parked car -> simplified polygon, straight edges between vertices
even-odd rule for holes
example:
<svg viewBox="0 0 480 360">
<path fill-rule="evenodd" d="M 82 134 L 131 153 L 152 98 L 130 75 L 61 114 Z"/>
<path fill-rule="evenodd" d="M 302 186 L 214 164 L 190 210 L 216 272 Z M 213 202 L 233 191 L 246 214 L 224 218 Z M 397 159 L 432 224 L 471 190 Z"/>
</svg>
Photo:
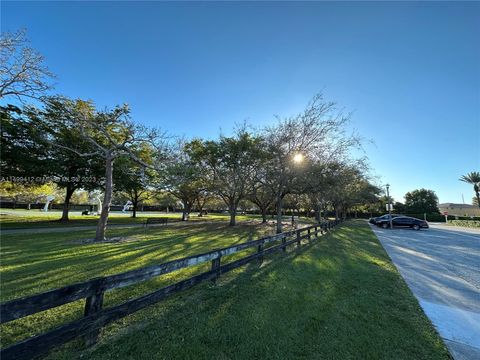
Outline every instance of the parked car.
<svg viewBox="0 0 480 360">
<path fill-rule="evenodd" d="M 374 217 L 369 219 L 369 223 L 373 224 L 377 224 L 377 222 L 384 220 L 389 220 L 390 218 L 390 214 L 386 214 L 379 217 Z M 395 214 L 391 214 L 392 219 L 399 216 L 403 216 L 401 215 Z"/>
<path fill-rule="evenodd" d="M 419 219 L 411 217 L 403 216 L 398 216 L 392 219 L 392 225 L 395 229 L 395 227 L 401 227 L 406 228 L 404 227 L 412 228 L 415 230 L 420 230 L 420 228 L 429 228 L 428 223 L 424 220 Z M 376 225 L 385 229 L 390 227 L 390 219 L 384 219 L 377 222 Z"/>
</svg>

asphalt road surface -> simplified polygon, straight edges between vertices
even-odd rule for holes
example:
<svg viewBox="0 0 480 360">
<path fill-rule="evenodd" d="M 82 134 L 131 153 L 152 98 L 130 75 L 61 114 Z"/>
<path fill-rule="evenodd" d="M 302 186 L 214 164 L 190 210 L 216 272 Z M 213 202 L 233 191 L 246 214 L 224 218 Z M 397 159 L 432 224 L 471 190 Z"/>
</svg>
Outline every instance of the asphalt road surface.
<svg viewBox="0 0 480 360">
<path fill-rule="evenodd" d="M 480 232 L 475 230 L 463 229 L 437 225 L 432 225 L 430 229 L 423 229 L 419 231 L 408 229 L 381 229 L 372 225 L 373 230 L 397 268 L 420 303 L 425 313 L 430 319 L 445 342 L 453 357 L 458 360 L 480 360 Z"/>
</svg>

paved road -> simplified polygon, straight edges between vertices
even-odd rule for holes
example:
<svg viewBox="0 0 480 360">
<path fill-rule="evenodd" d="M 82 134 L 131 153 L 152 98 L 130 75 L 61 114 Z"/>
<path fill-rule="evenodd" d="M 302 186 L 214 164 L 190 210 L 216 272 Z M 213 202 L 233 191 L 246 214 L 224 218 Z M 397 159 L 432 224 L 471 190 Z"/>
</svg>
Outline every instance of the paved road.
<svg viewBox="0 0 480 360">
<path fill-rule="evenodd" d="M 480 360 L 480 232 L 473 230 L 450 228 L 439 225 L 433 225 L 430 229 L 417 231 L 408 229 L 385 230 L 372 226 L 373 230 L 426 313 L 444 340 L 454 358 L 460 360 Z"/>
</svg>

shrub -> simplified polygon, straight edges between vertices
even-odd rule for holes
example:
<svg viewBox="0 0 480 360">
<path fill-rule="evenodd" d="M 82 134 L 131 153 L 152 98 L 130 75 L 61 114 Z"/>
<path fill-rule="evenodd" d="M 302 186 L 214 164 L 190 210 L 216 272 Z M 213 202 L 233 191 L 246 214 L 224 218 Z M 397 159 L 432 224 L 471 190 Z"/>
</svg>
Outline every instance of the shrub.
<svg viewBox="0 0 480 360">
<path fill-rule="evenodd" d="M 469 227 L 476 228 L 480 228 L 480 221 L 476 220 L 448 220 L 448 224 L 456 226 Z"/>
<path fill-rule="evenodd" d="M 445 222 L 445 216 L 441 214 L 435 213 L 427 213 L 426 216 L 426 220 L 430 222 Z M 448 215 L 448 220 L 466 220 L 471 221 L 473 220 L 480 221 L 480 217 L 457 216 L 454 215 Z M 414 213 L 407 213 L 406 216 L 409 216 L 421 219 L 424 219 L 424 214 Z"/>
<path fill-rule="evenodd" d="M 426 216 L 426 220 L 430 222 L 445 222 L 445 216 L 437 213 L 427 213 Z M 424 220 L 424 214 L 422 213 L 413 213 L 411 214 L 406 214 L 404 215 L 413 217 Z"/>
</svg>

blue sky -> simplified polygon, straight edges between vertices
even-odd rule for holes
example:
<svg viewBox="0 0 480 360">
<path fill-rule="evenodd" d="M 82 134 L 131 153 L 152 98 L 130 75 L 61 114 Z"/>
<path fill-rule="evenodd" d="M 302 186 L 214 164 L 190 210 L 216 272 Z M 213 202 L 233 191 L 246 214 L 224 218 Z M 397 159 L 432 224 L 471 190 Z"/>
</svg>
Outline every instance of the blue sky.
<svg viewBox="0 0 480 360">
<path fill-rule="evenodd" d="M 372 167 L 382 183 L 390 183 L 393 196 L 402 202 L 405 192 L 423 187 L 435 190 L 441 202 L 462 202 L 462 193 L 469 204 L 473 195 L 472 187 L 457 180 L 461 175 L 480 168 L 480 3 L 338 2 L 192 3 L 134 2 L 1 2 L 1 29 L 11 31 L 23 27 L 27 28 L 32 45 L 44 55 L 51 70 L 58 75 L 56 91 L 72 97 L 91 98 L 101 107 L 127 102 L 132 106 L 134 120 L 153 126 L 159 126 L 173 134 L 192 136 L 215 137 L 221 128 L 227 134 L 236 124 L 245 120 L 258 127 L 274 122 L 274 114 L 282 116 L 297 113 L 313 95 L 320 91 L 353 114 L 351 126 L 372 142 L 364 146 Z"/>
</svg>

